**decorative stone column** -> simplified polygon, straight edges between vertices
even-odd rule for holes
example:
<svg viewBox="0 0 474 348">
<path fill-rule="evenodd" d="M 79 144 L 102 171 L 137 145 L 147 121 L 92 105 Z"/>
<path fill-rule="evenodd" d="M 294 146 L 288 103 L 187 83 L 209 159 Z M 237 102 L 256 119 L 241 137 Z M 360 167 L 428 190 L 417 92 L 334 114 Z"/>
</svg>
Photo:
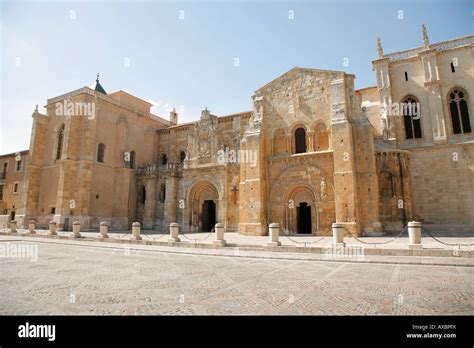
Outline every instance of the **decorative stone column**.
<svg viewBox="0 0 474 348">
<path fill-rule="evenodd" d="M 140 240 L 143 238 L 140 235 L 141 226 L 139 222 L 134 222 L 132 225 L 132 240 Z"/>
<path fill-rule="evenodd" d="M 168 241 L 170 243 L 176 243 L 181 241 L 179 237 L 178 238 L 179 232 L 179 224 L 175 222 L 174 222 L 170 224 L 170 237 Z"/>
<path fill-rule="evenodd" d="M 17 222 L 16 220 L 12 220 L 10 223 L 10 232 L 13 233 L 18 233 L 17 228 Z"/>
<path fill-rule="evenodd" d="M 36 225 L 36 221 L 34 220 L 29 220 L 28 227 L 28 233 L 30 234 L 34 234 L 37 232 L 35 231 Z"/>
<path fill-rule="evenodd" d="M 108 227 L 109 227 L 107 222 L 101 222 L 100 225 L 100 234 L 99 238 L 102 239 L 109 238 L 108 233 Z"/>
<path fill-rule="evenodd" d="M 73 220 L 73 228 L 72 237 L 75 238 L 79 238 L 81 237 L 80 230 L 80 221 L 75 220 L 74 222 Z"/>
<path fill-rule="evenodd" d="M 157 185 L 157 174 L 153 172 L 149 172 L 146 176 L 146 194 L 145 207 L 143 219 L 143 223 L 144 229 L 154 229 L 155 225 L 156 217 L 157 191 L 156 193 Z"/>
<path fill-rule="evenodd" d="M 423 248 L 421 242 L 421 232 L 422 224 L 419 222 L 413 221 L 408 223 L 409 244 L 408 248 L 411 249 L 421 249 Z"/>
<path fill-rule="evenodd" d="M 56 221 L 50 221 L 49 224 L 49 230 L 48 235 L 57 235 L 57 225 Z"/>
<path fill-rule="evenodd" d="M 271 223 L 269 226 L 269 241 L 266 245 L 272 247 L 276 246 L 280 246 L 281 244 L 281 242 L 279 242 L 279 238 L 280 226 L 278 223 Z"/>
<path fill-rule="evenodd" d="M 307 132 L 307 152 L 313 152 L 315 151 L 314 140 L 314 132 L 311 130 Z"/>
<path fill-rule="evenodd" d="M 178 186 L 178 177 L 176 173 L 171 172 L 169 176 L 166 181 L 166 197 L 164 205 L 164 224 L 170 223 L 174 223 L 177 219 L 177 214 L 176 214 L 178 206 L 177 198 Z"/>
<path fill-rule="evenodd" d="M 333 245 L 336 246 L 344 246 L 344 225 L 340 223 L 333 223 L 332 225 L 333 241 Z"/>
<path fill-rule="evenodd" d="M 219 245 L 224 246 L 226 245 L 226 241 L 224 239 L 224 225 L 221 223 L 217 223 L 215 226 L 215 239 L 213 242 L 214 245 Z"/>
</svg>

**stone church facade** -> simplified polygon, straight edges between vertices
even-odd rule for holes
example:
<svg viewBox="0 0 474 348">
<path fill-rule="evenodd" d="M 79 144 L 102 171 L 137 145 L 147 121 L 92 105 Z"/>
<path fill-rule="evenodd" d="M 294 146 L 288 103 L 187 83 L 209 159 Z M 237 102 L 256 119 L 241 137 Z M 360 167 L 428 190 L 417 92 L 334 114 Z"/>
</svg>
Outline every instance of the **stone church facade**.
<svg viewBox="0 0 474 348">
<path fill-rule="evenodd" d="M 332 222 L 341 222 L 355 235 L 371 235 L 400 230 L 409 221 L 416 219 L 431 228 L 446 231 L 474 231 L 474 94 L 473 35 L 430 45 L 427 33 L 423 28 L 423 45 L 417 48 L 385 55 L 379 38 L 377 59 L 372 62 L 378 86 L 354 90 L 355 75 L 340 71 L 294 68 L 257 90 L 252 97 L 252 111 L 217 117 L 206 108 L 197 122 L 179 124 L 177 112 L 172 111 L 168 120 L 150 113 L 151 104 L 124 91 L 107 94 L 97 79 L 96 84 L 47 100 L 46 114 L 34 111 L 30 148 L 24 157 L 23 177 L 14 210 L 4 201 L 2 224 L 14 217 L 22 227 L 32 218 L 43 227 L 53 219 L 65 230 L 71 229 L 73 220 L 80 220 L 83 230 L 96 230 L 101 221 L 107 221 L 113 229 L 128 229 L 135 220 L 147 229 L 167 230 L 170 222 L 177 222 L 184 231 L 210 231 L 217 221 L 223 223 L 228 231 L 236 231 L 243 235 L 267 235 L 269 223 L 276 222 L 289 234 L 330 235 Z"/>
</svg>

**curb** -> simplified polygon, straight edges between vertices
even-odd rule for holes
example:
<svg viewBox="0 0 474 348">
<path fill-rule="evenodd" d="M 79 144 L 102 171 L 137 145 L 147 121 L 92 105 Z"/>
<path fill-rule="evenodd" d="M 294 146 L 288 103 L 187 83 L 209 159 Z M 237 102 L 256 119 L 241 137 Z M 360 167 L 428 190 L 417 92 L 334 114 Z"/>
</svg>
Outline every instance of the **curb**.
<svg viewBox="0 0 474 348">
<path fill-rule="evenodd" d="M 328 247 L 303 247 L 283 245 L 279 246 L 241 245 L 230 243 L 224 246 L 220 245 L 184 241 L 178 242 L 174 242 L 140 239 L 142 240 L 134 240 L 111 238 L 105 238 L 107 239 L 86 237 L 75 238 L 71 236 L 39 234 L 0 232 L 0 235 L 15 237 L 25 237 L 51 239 L 100 242 L 121 244 L 144 245 L 150 245 L 172 247 L 177 247 L 195 249 L 232 249 L 237 248 L 242 251 L 252 251 L 318 254 L 324 256 L 328 252 Z M 407 249 L 401 249 L 371 248 L 363 247 L 363 255 L 384 256 L 404 256 L 429 257 L 474 258 L 474 250 L 444 249 Z M 344 245 L 331 249 L 343 255 L 345 250 L 356 247 L 360 249 L 361 245 Z"/>
</svg>

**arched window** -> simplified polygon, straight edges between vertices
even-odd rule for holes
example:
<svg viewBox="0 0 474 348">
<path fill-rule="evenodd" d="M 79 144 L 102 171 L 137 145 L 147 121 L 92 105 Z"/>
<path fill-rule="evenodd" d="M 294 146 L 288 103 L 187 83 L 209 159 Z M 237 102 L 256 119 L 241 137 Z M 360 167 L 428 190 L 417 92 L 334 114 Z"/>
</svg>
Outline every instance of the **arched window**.
<svg viewBox="0 0 474 348">
<path fill-rule="evenodd" d="M 392 175 L 388 172 L 381 172 L 379 176 L 379 184 L 380 196 L 386 198 L 390 198 L 394 196 L 393 184 L 393 180 Z"/>
<path fill-rule="evenodd" d="M 168 162 L 168 158 L 166 154 L 163 154 L 161 157 L 160 163 L 162 164 L 160 165 L 166 165 Z"/>
<path fill-rule="evenodd" d="M 300 127 L 301 128 L 297 128 L 295 132 L 295 153 L 305 153 L 306 151 L 306 133 L 305 129 Z"/>
<path fill-rule="evenodd" d="M 135 169 L 136 154 L 135 151 L 132 150 L 130 153 L 130 167 L 131 169 Z"/>
<path fill-rule="evenodd" d="M 64 137 L 64 131 L 65 127 L 63 123 L 59 128 L 58 130 L 57 139 L 57 145 L 56 158 L 57 160 L 61 159 L 62 154 L 62 150 Z"/>
<path fill-rule="evenodd" d="M 180 163 L 183 163 L 186 158 L 186 154 L 185 151 L 181 151 L 180 154 Z"/>
<path fill-rule="evenodd" d="M 449 95 L 449 105 L 452 123 L 453 131 L 454 134 L 471 133 L 471 128 L 468 107 L 468 97 L 467 92 L 459 88 L 454 88 Z"/>
<path fill-rule="evenodd" d="M 104 162 L 105 150 L 105 145 L 103 143 L 99 143 L 98 145 L 97 154 L 97 162 L 101 162 L 102 163 Z"/>
<path fill-rule="evenodd" d="M 321 123 L 319 123 L 316 128 L 316 151 L 328 150 L 329 146 L 329 136 L 325 124 Z"/>
<path fill-rule="evenodd" d="M 420 117 L 419 103 L 417 101 L 414 97 L 409 96 L 405 98 L 402 102 L 402 112 L 404 117 L 405 133 L 406 139 L 422 138 L 421 126 Z"/>
<path fill-rule="evenodd" d="M 142 185 L 139 190 L 138 197 L 138 198 L 140 204 L 145 204 L 146 198 L 146 189 L 144 185 Z"/>
<path fill-rule="evenodd" d="M 166 186 L 163 182 L 163 184 L 161 184 L 160 193 L 160 202 L 163 203 L 165 202 L 166 194 Z"/>
</svg>

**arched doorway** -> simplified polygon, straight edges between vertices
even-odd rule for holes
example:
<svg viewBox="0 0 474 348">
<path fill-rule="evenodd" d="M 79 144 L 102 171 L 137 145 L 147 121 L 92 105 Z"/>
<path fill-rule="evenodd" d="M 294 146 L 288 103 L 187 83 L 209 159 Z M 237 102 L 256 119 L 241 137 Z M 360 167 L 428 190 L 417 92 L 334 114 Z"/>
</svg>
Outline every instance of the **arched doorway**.
<svg viewBox="0 0 474 348">
<path fill-rule="evenodd" d="M 312 232 L 312 218 L 311 205 L 310 205 L 306 202 L 300 202 L 299 206 L 297 208 L 297 216 L 296 220 L 297 224 L 297 233 L 300 234 L 311 234 Z"/>
<path fill-rule="evenodd" d="M 193 185 L 193 186 L 189 192 L 189 205 L 190 209 L 189 220 L 190 231 L 211 232 L 217 222 L 218 210 L 217 208 L 219 199 L 219 195 L 215 185 L 208 181 L 202 181 Z"/>
<path fill-rule="evenodd" d="M 286 233 L 293 234 L 301 233 L 306 236 L 309 231 L 307 221 L 311 219 L 311 235 L 332 235 L 331 225 L 335 220 L 335 204 L 332 175 L 320 169 L 318 166 L 308 162 L 304 162 L 288 166 L 283 170 L 274 175 L 269 178 L 270 185 L 269 189 L 269 202 L 267 205 L 267 215 L 269 221 L 279 223 L 282 228 Z M 307 173 L 308 174 L 298 176 L 293 173 Z M 298 222 L 301 226 L 299 229 Z M 302 214 L 298 213 L 302 210 Z"/>
<path fill-rule="evenodd" d="M 200 221 L 201 230 L 205 232 L 213 231 L 212 230 L 216 223 L 216 205 L 214 201 L 215 200 L 204 200 L 201 207 Z"/>
<path fill-rule="evenodd" d="M 298 186 L 287 192 L 287 199 L 288 203 L 285 216 L 285 226 L 288 231 L 293 234 L 314 234 L 319 231 L 319 215 L 316 196 L 313 190 L 309 187 L 301 185 L 303 186 Z"/>
</svg>

